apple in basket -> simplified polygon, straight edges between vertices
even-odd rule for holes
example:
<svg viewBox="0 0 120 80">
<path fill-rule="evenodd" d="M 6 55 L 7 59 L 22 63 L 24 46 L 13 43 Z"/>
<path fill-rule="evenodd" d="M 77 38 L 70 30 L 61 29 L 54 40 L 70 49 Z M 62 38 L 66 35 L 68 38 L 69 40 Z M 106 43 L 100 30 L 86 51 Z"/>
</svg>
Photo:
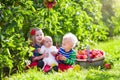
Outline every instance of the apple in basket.
<svg viewBox="0 0 120 80">
<path fill-rule="evenodd" d="M 77 59 L 87 59 L 89 57 L 86 55 L 80 54 L 82 55 L 78 54 L 76 55 Z"/>
<path fill-rule="evenodd" d="M 104 52 L 100 50 L 98 50 L 92 49 L 94 50 L 90 50 L 90 58 L 92 59 L 100 57 L 104 55 Z M 78 50 L 77 55 L 76 54 L 77 59 L 87 59 L 88 57 L 88 55 L 87 50 Z"/>
<path fill-rule="evenodd" d="M 86 55 L 81 55 L 80 54 L 79 59 L 87 59 L 89 57 Z"/>
<path fill-rule="evenodd" d="M 91 59 L 95 58 L 95 55 L 91 54 L 90 53 L 90 57 Z"/>
<path fill-rule="evenodd" d="M 91 50 L 90 53 L 91 53 L 90 56 L 92 59 L 95 58 L 97 58 L 103 56 L 104 52 L 100 50 Z"/>
<path fill-rule="evenodd" d="M 78 50 L 77 53 L 76 57 L 78 58 L 76 59 L 87 59 L 88 58 L 87 54 L 87 50 Z"/>
<path fill-rule="evenodd" d="M 82 54 L 87 55 L 87 50 L 78 50 L 78 52 L 77 53 L 81 55 L 84 55 Z"/>
</svg>

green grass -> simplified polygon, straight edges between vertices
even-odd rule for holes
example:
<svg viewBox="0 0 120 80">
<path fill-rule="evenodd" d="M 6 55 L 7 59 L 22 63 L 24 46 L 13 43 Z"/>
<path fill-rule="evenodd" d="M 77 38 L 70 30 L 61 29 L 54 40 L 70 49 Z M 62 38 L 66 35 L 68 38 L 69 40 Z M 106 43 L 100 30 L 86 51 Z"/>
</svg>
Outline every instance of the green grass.
<svg viewBox="0 0 120 80">
<path fill-rule="evenodd" d="M 93 68 L 89 69 L 81 68 L 81 70 L 79 71 L 69 70 L 65 72 L 58 72 L 50 73 L 46 74 L 40 71 L 33 69 L 29 70 L 28 72 L 18 73 L 13 75 L 8 78 L 7 77 L 3 79 L 6 80 L 120 80 L 120 58 L 119 60 L 120 56 L 120 37 L 118 38 L 116 38 L 107 42 L 98 43 L 96 46 L 92 46 L 92 48 L 97 49 L 103 50 L 106 54 L 106 59 L 104 60 L 112 60 L 114 64 L 115 65 L 111 68 L 113 69 L 104 70 L 106 69 L 101 69 L 97 68 L 99 69 Z"/>
</svg>

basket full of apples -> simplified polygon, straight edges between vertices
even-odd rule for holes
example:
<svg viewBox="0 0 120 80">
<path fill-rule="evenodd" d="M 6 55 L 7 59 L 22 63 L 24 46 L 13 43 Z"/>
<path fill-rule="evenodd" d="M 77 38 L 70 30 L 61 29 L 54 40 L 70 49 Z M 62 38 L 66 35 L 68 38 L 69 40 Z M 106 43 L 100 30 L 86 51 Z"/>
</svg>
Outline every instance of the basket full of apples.
<svg viewBox="0 0 120 80">
<path fill-rule="evenodd" d="M 76 56 L 77 60 L 76 58 L 76 63 L 80 65 L 81 66 L 86 67 L 90 67 L 90 66 L 94 67 L 103 66 L 103 61 L 105 58 L 105 54 L 102 50 L 98 50 L 96 49 L 90 50 L 90 48 L 88 45 L 86 50 L 78 50 Z"/>
</svg>

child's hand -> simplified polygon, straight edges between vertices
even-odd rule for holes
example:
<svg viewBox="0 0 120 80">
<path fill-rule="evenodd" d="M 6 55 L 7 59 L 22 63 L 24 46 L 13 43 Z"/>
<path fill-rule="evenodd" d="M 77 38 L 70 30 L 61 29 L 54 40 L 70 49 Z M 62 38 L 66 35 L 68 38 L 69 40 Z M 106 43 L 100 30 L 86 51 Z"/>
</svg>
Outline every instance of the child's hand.
<svg viewBox="0 0 120 80">
<path fill-rule="evenodd" d="M 66 57 L 62 55 L 57 56 L 59 57 L 59 60 L 64 60 L 65 62 L 66 58 Z"/>
<path fill-rule="evenodd" d="M 59 56 L 57 56 L 54 58 L 58 61 L 59 60 Z"/>
<path fill-rule="evenodd" d="M 51 53 L 54 57 L 57 53 L 55 52 L 51 52 Z"/>
<path fill-rule="evenodd" d="M 44 53 L 44 57 L 48 57 L 50 55 L 48 53 Z"/>
<path fill-rule="evenodd" d="M 42 56 L 37 56 L 32 58 L 32 61 L 37 61 L 45 57 L 45 55 L 40 55 Z"/>
<path fill-rule="evenodd" d="M 38 48 L 38 52 L 40 53 L 41 48 Z"/>
</svg>

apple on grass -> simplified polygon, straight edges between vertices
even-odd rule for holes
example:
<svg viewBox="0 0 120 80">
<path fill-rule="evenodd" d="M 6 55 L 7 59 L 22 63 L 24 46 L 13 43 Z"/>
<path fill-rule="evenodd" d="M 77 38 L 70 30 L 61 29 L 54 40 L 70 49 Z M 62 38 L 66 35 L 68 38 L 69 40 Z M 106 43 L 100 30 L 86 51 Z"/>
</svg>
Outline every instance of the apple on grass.
<svg viewBox="0 0 120 80">
<path fill-rule="evenodd" d="M 111 69 L 111 64 L 109 63 L 105 63 L 104 66 L 106 69 Z"/>
</svg>

